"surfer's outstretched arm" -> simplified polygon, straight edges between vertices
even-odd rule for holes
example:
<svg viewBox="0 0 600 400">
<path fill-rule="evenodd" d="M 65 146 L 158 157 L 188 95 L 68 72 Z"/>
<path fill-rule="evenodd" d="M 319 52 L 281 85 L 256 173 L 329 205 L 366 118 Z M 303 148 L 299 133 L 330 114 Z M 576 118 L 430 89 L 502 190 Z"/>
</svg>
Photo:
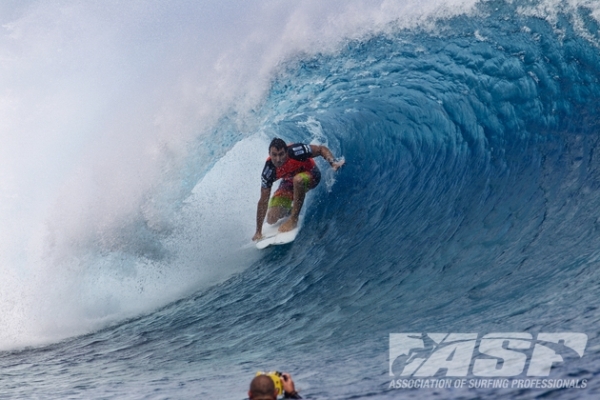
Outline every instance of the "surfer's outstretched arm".
<svg viewBox="0 0 600 400">
<path fill-rule="evenodd" d="M 330 164 L 332 168 L 336 171 L 342 166 L 344 165 L 345 161 L 343 160 L 336 160 L 332 153 L 326 146 L 316 145 L 310 145 L 313 155 L 313 157 L 321 156 Z"/>
<path fill-rule="evenodd" d="M 262 239 L 262 226 L 265 219 L 266 214 L 267 214 L 269 198 L 270 198 L 271 188 L 261 188 L 261 196 L 259 200 L 257 205 L 256 228 L 256 232 L 252 240 L 254 241 Z"/>
</svg>

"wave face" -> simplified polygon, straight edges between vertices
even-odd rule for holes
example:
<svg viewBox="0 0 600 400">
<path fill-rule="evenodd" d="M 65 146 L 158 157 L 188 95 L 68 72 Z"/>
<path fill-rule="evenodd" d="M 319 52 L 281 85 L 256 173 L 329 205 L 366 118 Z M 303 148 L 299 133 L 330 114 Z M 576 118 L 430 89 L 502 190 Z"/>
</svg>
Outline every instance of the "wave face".
<svg viewBox="0 0 600 400">
<path fill-rule="evenodd" d="M 175 140 L 155 130 L 152 141 L 137 133 L 125 138 L 143 140 L 145 154 L 158 154 L 131 191 L 134 174 L 113 150 L 102 150 L 126 175 L 114 185 L 99 184 L 121 208 L 74 196 L 93 208 L 90 213 L 58 207 L 48 216 L 49 236 L 28 238 L 45 244 L 40 257 L 10 252 L 14 266 L 28 266 L 21 273 L 10 268 L 2 300 L 3 320 L 10 330 L 2 336 L 2 394 L 27 397 L 51 393 L 57 396 L 156 398 L 171 397 L 242 398 L 256 370 L 290 370 L 302 394 L 311 398 L 569 398 L 594 398 L 600 390 L 597 295 L 600 227 L 600 7 L 592 1 L 490 1 L 476 4 L 423 2 L 424 13 L 411 14 L 417 3 L 390 11 L 380 2 L 352 3 L 358 14 L 346 10 L 339 15 L 310 3 L 299 3 L 341 29 L 340 34 L 314 39 L 277 54 L 270 70 L 240 75 L 249 83 L 213 108 L 175 113 L 163 112 L 180 105 L 172 99 L 155 107 L 132 95 L 144 115 L 161 116 L 154 126 L 175 127 L 166 121 L 183 119 Z M 551 378 L 588 379 L 587 389 L 533 389 L 391 390 L 388 364 L 389 334 L 404 332 L 530 332 L 580 332 L 589 335 L 585 354 L 554 365 Z M 294 244 L 256 252 L 251 245 L 260 171 L 270 136 L 326 145 L 337 155 L 344 155 L 347 165 L 336 175 L 322 163 L 323 179 L 306 204 L 304 225 Z M 89 174 L 79 171 L 65 187 L 77 193 L 98 192 L 80 184 Z M 373 8 L 387 17 L 381 20 L 343 20 L 351 15 L 364 15 Z M 126 142 L 125 155 L 135 164 L 138 146 Z M 60 287 L 52 290 L 38 283 L 38 273 Z M 244 62 L 242 54 L 228 53 L 223 62 Z M 143 91 L 144 96 L 172 94 L 167 90 Z M 178 43 L 190 31 L 170 32 Z M 95 127 L 102 111 L 87 116 Z M 69 202 L 70 190 L 55 197 Z M 103 143 L 93 131 L 90 143 Z M 302 6 L 289 15 L 304 15 Z M 272 15 L 278 3 L 267 3 Z M 287 30 L 291 38 L 304 32 Z M 217 83 L 206 92 L 221 91 Z M 161 52 L 171 41 L 163 38 Z M 235 13 L 225 6 L 223 16 Z M 210 129 L 198 128 L 206 120 Z"/>
</svg>

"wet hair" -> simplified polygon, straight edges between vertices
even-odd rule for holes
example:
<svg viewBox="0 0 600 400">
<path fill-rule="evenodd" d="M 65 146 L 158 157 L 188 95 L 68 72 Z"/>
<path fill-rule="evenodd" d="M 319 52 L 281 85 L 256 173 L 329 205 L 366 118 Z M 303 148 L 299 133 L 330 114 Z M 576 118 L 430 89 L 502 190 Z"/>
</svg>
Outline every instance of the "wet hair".
<svg viewBox="0 0 600 400">
<path fill-rule="evenodd" d="M 287 145 L 285 141 L 280 138 L 274 138 L 271 142 L 269 146 L 269 150 L 274 147 L 276 150 L 280 150 L 282 149 L 287 150 Z"/>
<path fill-rule="evenodd" d="M 276 389 L 272 378 L 266 375 L 260 375 L 255 377 L 252 381 L 250 385 L 250 393 L 252 394 L 252 398 L 267 398 L 272 399 L 274 395 Z"/>
</svg>

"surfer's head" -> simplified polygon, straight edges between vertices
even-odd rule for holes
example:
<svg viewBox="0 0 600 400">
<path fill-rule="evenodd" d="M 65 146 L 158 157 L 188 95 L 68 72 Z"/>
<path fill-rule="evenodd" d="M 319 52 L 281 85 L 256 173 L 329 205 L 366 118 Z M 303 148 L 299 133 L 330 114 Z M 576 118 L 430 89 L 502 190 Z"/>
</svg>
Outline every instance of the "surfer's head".
<svg viewBox="0 0 600 400">
<path fill-rule="evenodd" d="M 269 146 L 269 151 L 273 148 L 274 148 L 278 150 L 284 149 L 282 150 L 287 150 L 287 145 L 285 141 L 283 139 L 279 138 L 274 138 L 271 142 Z"/>
<path fill-rule="evenodd" d="M 279 138 L 274 138 L 271 142 L 269 146 L 269 155 L 274 165 L 278 168 L 282 166 L 286 162 L 288 158 L 287 151 L 287 145 L 283 140 Z"/>
<path fill-rule="evenodd" d="M 259 373 L 251 382 L 249 391 L 248 396 L 250 400 L 276 400 L 279 393 L 275 385 L 274 379 L 269 375 L 263 373 Z"/>
</svg>

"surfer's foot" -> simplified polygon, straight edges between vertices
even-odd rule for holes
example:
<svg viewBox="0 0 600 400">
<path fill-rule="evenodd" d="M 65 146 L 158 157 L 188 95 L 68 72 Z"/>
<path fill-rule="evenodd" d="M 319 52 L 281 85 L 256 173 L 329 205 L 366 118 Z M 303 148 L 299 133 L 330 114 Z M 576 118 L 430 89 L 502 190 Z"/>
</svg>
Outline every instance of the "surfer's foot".
<svg viewBox="0 0 600 400">
<path fill-rule="evenodd" d="M 292 230 L 297 227 L 298 222 L 298 218 L 291 217 L 280 226 L 278 231 L 283 233 L 284 232 L 288 232 Z"/>
</svg>

